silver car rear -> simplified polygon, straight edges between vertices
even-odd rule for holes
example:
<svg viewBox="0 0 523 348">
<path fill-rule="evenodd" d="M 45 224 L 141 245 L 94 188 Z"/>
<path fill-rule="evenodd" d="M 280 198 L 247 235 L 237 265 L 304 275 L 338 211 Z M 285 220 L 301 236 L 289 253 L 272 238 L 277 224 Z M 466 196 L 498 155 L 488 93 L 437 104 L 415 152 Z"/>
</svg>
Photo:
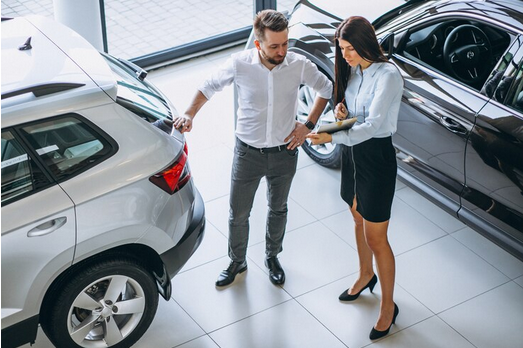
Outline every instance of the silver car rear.
<svg viewBox="0 0 523 348">
<path fill-rule="evenodd" d="M 170 281 L 197 248 L 203 237 L 205 220 L 203 202 L 192 180 L 184 136 L 170 127 L 175 109 L 163 95 L 145 79 L 146 73 L 130 64 L 98 52 L 83 39 L 66 27 L 40 17 L 14 19 L 2 22 L 2 343 L 5 348 L 34 342 L 39 322 L 55 346 L 82 347 L 128 347 L 138 340 L 147 329 L 155 315 L 159 294 L 169 300 L 171 292 Z M 32 37 L 29 50 L 20 50 L 19 45 Z"/>
</svg>

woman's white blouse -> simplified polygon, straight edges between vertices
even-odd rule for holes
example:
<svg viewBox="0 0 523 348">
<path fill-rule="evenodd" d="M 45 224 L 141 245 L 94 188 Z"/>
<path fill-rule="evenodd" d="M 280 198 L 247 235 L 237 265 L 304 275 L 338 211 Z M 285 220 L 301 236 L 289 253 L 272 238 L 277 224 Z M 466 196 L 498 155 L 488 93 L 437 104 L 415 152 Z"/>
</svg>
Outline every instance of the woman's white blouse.
<svg viewBox="0 0 523 348">
<path fill-rule="evenodd" d="M 367 69 L 361 71 L 360 66 L 352 69 L 345 95 L 345 99 L 349 113 L 349 117 L 357 117 L 358 121 L 351 129 L 337 132 L 332 134 L 332 143 L 344 144 L 350 146 L 361 143 L 372 138 L 382 138 L 390 136 L 396 131 L 399 111 L 403 88 L 403 79 L 398 69 L 391 63 L 380 62 L 371 64 Z"/>
</svg>

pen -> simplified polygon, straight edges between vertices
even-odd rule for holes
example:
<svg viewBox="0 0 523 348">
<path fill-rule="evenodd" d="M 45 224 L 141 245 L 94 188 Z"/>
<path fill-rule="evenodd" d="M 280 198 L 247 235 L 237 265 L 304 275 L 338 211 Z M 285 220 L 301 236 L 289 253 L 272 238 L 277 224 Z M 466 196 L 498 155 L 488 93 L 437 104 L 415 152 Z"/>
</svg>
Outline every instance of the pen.
<svg viewBox="0 0 523 348">
<path fill-rule="evenodd" d="M 340 103 L 340 105 L 341 103 L 343 107 L 344 106 L 343 102 L 345 101 L 345 96 Z M 348 109 L 345 111 L 347 111 L 347 115 L 344 117 L 347 118 L 348 116 Z"/>
</svg>

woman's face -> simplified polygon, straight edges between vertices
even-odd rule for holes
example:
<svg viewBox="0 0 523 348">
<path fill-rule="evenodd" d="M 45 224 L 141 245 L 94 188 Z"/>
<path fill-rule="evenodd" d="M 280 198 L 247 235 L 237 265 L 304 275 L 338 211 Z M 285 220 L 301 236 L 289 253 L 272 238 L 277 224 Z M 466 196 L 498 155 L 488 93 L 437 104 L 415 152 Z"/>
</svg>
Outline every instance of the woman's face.
<svg viewBox="0 0 523 348">
<path fill-rule="evenodd" d="M 343 39 L 339 38 L 338 43 L 341 50 L 342 56 L 347 62 L 351 67 L 356 67 L 360 64 L 364 69 L 370 64 L 360 56 L 349 42 Z"/>
</svg>

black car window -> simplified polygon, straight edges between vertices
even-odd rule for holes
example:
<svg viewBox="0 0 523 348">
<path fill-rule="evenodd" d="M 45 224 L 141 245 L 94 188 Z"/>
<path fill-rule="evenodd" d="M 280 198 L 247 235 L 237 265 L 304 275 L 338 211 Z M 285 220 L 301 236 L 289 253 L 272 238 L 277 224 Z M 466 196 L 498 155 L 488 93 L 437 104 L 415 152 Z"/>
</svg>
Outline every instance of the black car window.
<svg viewBox="0 0 523 348">
<path fill-rule="evenodd" d="M 421 27 L 412 28 L 406 33 L 406 37 L 403 41 L 403 50 L 397 53 L 428 67 L 439 73 L 447 76 L 456 81 L 480 91 L 496 63 L 501 59 L 516 36 L 505 30 L 477 20 L 460 19 L 453 17 L 440 20 Z"/>
<path fill-rule="evenodd" d="M 515 72 L 514 70 L 518 68 L 518 62 L 522 59 L 523 51 L 519 50 L 522 44 L 521 37 L 518 37 L 511 46 L 499 60 L 496 66 L 482 88 L 480 92 L 486 96 L 503 104 L 513 81 Z"/>
<path fill-rule="evenodd" d="M 514 69 L 512 73 L 505 76 L 501 82 L 500 85 L 496 91 L 498 95 L 498 91 L 502 91 L 506 90 L 506 92 L 502 92 L 506 95 L 504 100 L 505 104 L 519 111 L 520 113 L 523 112 L 523 69 L 521 66 L 517 69 Z M 504 89 L 503 84 L 508 85 Z"/>
<path fill-rule="evenodd" d="M 523 51 L 523 42 L 522 38 L 518 38 L 500 61 L 485 84 L 481 91 L 484 94 L 498 102 L 506 105 L 521 112 L 523 111 Z"/>
<path fill-rule="evenodd" d="M 503 102 L 508 86 L 506 82 L 501 80 L 507 68 L 511 62 L 513 57 L 513 53 L 509 51 L 503 57 L 500 61 L 497 66 L 486 81 L 480 92 L 490 98 Z M 499 86 L 501 88 L 496 88 Z"/>
<path fill-rule="evenodd" d="M 2 131 L 1 150 L 1 201 L 2 205 L 31 194 L 42 188 L 49 186 L 50 182 L 33 160 L 30 155 L 26 152 L 17 139 L 13 135 L 12 131 Z"/>
<path fill-rule="evenodd" d="M 145 80 L 138 79 L 136 74 L 131 71 L 124 65 L 116 59 L 108 55 L 103 54 L 102 57 L 106 59 L 113 73 L 118 85 L 117 98 L 116 102 L 150 123 L 164 119 L 172 120 L 172 111 L 167 102 L 155 88 Z"/>
<path fill-rule="evenodd" d="M 20 127 L 21 134 L 24 135 L 33 148 L 58 181 L 63 181 L 83 172 L 111 156 L 115 151 L 115 144 L 111 144 L 107 136 L 100 130 L 89 124 L 85 121 L 72 115 L 43 120 Z"/>
</svg>

